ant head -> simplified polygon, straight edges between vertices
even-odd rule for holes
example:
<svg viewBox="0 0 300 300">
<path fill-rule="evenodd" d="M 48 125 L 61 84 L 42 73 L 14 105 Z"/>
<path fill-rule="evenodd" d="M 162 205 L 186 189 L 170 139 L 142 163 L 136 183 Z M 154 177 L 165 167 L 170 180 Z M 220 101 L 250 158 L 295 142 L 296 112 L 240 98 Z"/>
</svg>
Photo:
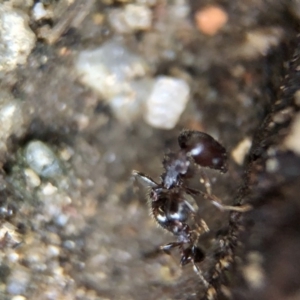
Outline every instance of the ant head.
<svg viewBox="0 0 300 300">
<path fill-rule="evenodd" d="M 178 138 L 178 142 L 181 149 L 185 151 L 187 155 L 191 156 L 196 164 L 203 167 L 208 167 L 212 169 L 217 169 L 224 173 L 227 172 L 227 154 L 225 148 L 213 138 L 209 135 L 202 132 L 186 130 L 181 132 Z"/>
</svg>

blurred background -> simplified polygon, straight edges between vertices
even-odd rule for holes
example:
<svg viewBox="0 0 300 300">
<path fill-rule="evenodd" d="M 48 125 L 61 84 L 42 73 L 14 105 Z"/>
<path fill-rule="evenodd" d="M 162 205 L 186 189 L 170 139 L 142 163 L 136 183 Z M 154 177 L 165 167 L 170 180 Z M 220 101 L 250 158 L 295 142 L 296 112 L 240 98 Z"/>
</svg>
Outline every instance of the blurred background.
<svg viewBox="0 0 300 300">
<path fill-rule="evenodd" d="M 300 145 L 299 41 L 297 35 L 300 18 L 300 0 L 258 0 L 135 0 L 1 0 L 0 6 L 0 299 L 7 300 L 63 300 L 201 299 L 300 299 L 299 265 L 300 241 L 299 205 Z M 145 191 L 137 185 L 131 175 L 132 170 L 138 170 L 158 181 L 163 170 L 161 163 L 165 153 L 178 150 L 177 137 L 183 128 L 204 131 L 217 139 L 228 150 L 229 170 L 226 174 L 208 170 L 213 192 L 227 204 L 251 203 L 253 210 L 242 215 L 221 212 L 202 199 L 196 199 L 199 209 L 196 220 L 202 216 L 212 232 L 200 242 L 207 256 L 201 267 L 214 292 L 208 294 L 191 266 L 180 268 L 178 252 L 171 256 L 158 252 L 158 246 L 174 241 L 174 237 L 158 228 L 149 213 Z M 195 188 L 203 189 L 197 177 L 192 184 Z"/>
</svg>

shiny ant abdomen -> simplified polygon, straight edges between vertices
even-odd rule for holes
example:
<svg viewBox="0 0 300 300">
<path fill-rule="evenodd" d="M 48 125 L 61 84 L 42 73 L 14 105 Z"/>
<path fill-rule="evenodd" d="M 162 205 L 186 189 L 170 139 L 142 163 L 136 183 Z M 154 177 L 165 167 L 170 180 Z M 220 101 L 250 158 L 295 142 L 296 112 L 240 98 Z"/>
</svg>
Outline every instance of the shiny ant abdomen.
<svg viewBox="0 0 300 300">
<path fill-rule="evenodd" d="M 188 187 L 187 183 L 194 175 L 193 165 L 219 170 L 223 173 L 227 172 L 227 154 L 225 148 L 209 135 L 198 131 L 193 131 L 185 130 L 179 135 L 178 140 L 180 148 L 177 152 L 166 155 L 163 161 L 164 172 L 161 176 L 161 182 L 157 183 L 149 177 L 137 171 L 133 171 L 133 175 L 141 182 L 149 188 L 148 199 L 151 210 L 151 214 L 159 226 L 173 234 L 177 240 L 160 247 L 164 252 L 170 254 L 171 249 L 178 248 L 181 254 L 181 259 L 180 263 L 182 266 L 191 262 L 196 272 L 200 277 L 205 285 L 209 286 L 197 264 L 203 260 L 205 256 L 203 251 L 197 245 L 200 236 L 202 232 L 208 231 L 208 227 L 204 221 L 200 220 L 201 225 L 194 221 L 196 213 L 188 198 L 200 196 L 211 201 L 213 205 L 222 210 L 246 211 L 250 207 L 232 206 L 223 205 L 219 199 L 211 193 L 211 185 L 209 180 L 205 173 L 200 169 L 201 182 L 203 182 L 207 192 L 192 189 Z"/>
</svg>

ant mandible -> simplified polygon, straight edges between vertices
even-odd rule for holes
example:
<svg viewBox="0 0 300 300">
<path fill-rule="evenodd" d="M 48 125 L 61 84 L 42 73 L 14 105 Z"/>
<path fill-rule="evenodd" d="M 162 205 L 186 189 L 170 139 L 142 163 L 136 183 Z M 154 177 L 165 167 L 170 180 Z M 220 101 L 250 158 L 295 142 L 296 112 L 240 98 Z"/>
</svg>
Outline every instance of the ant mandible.
<svg viewBox="0 0 300 300">
<path fill-rule="evenodd" d="M 203 220 L 200 221 L 201 225 L 196 229 L 191 228 L 189 221 L 194 220 L 196 213 L 192 205 L 189 203 L 188 198 L 193 198 L 199 195 L 211 201 L 213 205 L 222 210 L 229 210 L 242 212 L 248 210 L 248 206 L 231 206 L 223 205 L 220 200 L 212 194 L 210 181 L 201 168 L 200 171 L 201 182 L 205 185 L 206 192 L 192 189 L 187 186 L 187 182 L 194 174 L 193 165 L 215 169 L 223 173 L 227 173 L 227 154 L 225 149 L 222 145 L 209 135 L 198 131 L 184 130 L 179 134 L 178 141 L 181 150 L 174 153 L 170 153 L 166 155 L 163 161 L 164 172 L 161 176 L 161 182 L 157 183 L 148 176 L 137 171 L 133 171 L 133 174 L 137 180 L 149 188 L 148 200 L 150 205 L 152 215 L 160 227 L 167 230 L 177 237 L 177 241 L 169 243 L 160 247 L 160 249 L 169 254 L 172 248 L 179 248 L 181 253 L 181 266 L 192 263 L 195 271 L 200 277 L 205 285 L 209 285 L 203 276 L 201 271 L 196 264 L 202 261 L 205 256 L 204 252 L 197 246 L 198 240 L 203 231 L 210 231 Z"/>
</svg>

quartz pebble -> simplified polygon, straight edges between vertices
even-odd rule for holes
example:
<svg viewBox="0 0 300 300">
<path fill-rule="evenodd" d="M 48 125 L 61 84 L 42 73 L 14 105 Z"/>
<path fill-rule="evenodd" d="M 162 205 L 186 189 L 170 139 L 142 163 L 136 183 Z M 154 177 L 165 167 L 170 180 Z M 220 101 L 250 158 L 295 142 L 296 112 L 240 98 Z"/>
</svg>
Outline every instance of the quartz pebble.
<svg viewBox="0 0 300 300">
<path fill-rule="evenodd" d="M 27 299 L 23 296 L 19 295 L 15 296 L 10 300 L 25 300 Z"/>
<path fill-rule="evenodd" d="M 59 162 L 56 156 L 52 150 L 44 143 L 36 140 L 37 141 L 31 141 L 27 146 L 25 150 L 25 159 L 30 168 L 35 171 L 38 175 L 51 178 L 61 174 L 61 170 Z"/>
<path fill-rule="evenodd" d="M 53 16 L 53 12 L 50 10 L 45 8 L 43 3 L 39 2 L 37 2 L 34 6 L 32 10 L 32 14 L 34 19 L 37 21 L 44 19 L 51 19 Z"/>
<path fill-rule="evenodd" d="M 31 30 L 28 25 L 28 17 L 22 13 L 22 12 L 4 5 L 5 4 L 0 4 L 0 68 L 0 72 L 7 72 L 12 70 L 16 68 L 18 64 L 25 64 L 30 53 L 35 45 L 36 39 L 35 35 Z"/>
<path fill-rule="evenodd" d="M 146 103 L 145 121 L 150 125 L 157 128 L 166 129 L 170 129 L 174 128 L 186 106 L 189 98 L 190 90 L 189 86 L 184 80 L 176 78 L 164 76 L 157 77 L 152 91 Z"/>
<path fill-rule="evenodd" d="M 290 132 L 287 136 L 284 141 L 284 146 L 288 149 L 294 152 L 298 155 L 300 155 L 300 113 L 297 113 L 292 123 Z"/>
<path fill-rule="evenodd" d="M 133 53 L 123 45 L 122 41 L 115 39 L 104 44 L 100 47 L 93 50 L 86 50 L 80 53 L 76 63 L 76 68 L 79 75 L 79 80 L 84 84 L 91 88 L 109 103 L 114 113 L 118 119 L 125 123 L 129 123 L 140 115 L 142 104 L 146 98 L 151 89 L 154 81 L 146 78 L 148 67 L 144 60 L 138 55 Z"/>
<path fill-rule="evenodd" d="M 129 84 L 132 80 L 146 75 L 147 68 L 144 60 L 137 55 L 131 52 L 123 45 L 121 41 L 116 40 L 112 40 L 93 50 L 85 50 L 80 53 L 76 63 L 76 68 L 78 72 L 80 81 L 97 92 L 106 99 L 111 99 L 112 97 L 130 93 L 131 89 Z"/>
<path fill-rule="evenodd" d="M 0 136 L 0 142 L 4 143 L 9 136 L 13 134 L 17 136 L 21 136 L 24 130 L 22 127 L 24 125 L 22 112 L 19 101 L 16 100 L 11 94 L 4 92 L 0 92 L 0 129 L 1 127 Z M 1 61 L 1 55 L 0 58 Z"/>
<path fill-rule="evenodd" d="M 147 30 L 151 28 L 152 18 L 152 12 L 147 6 L 135 4 L 127 4 L 124 8 L 120 9 L 115 9 L 110 12 L 109 16 L 109 20 L 112 27 L 116 32 L 121 33 L 128 33 L 139 30 Z"/>
</svg>

